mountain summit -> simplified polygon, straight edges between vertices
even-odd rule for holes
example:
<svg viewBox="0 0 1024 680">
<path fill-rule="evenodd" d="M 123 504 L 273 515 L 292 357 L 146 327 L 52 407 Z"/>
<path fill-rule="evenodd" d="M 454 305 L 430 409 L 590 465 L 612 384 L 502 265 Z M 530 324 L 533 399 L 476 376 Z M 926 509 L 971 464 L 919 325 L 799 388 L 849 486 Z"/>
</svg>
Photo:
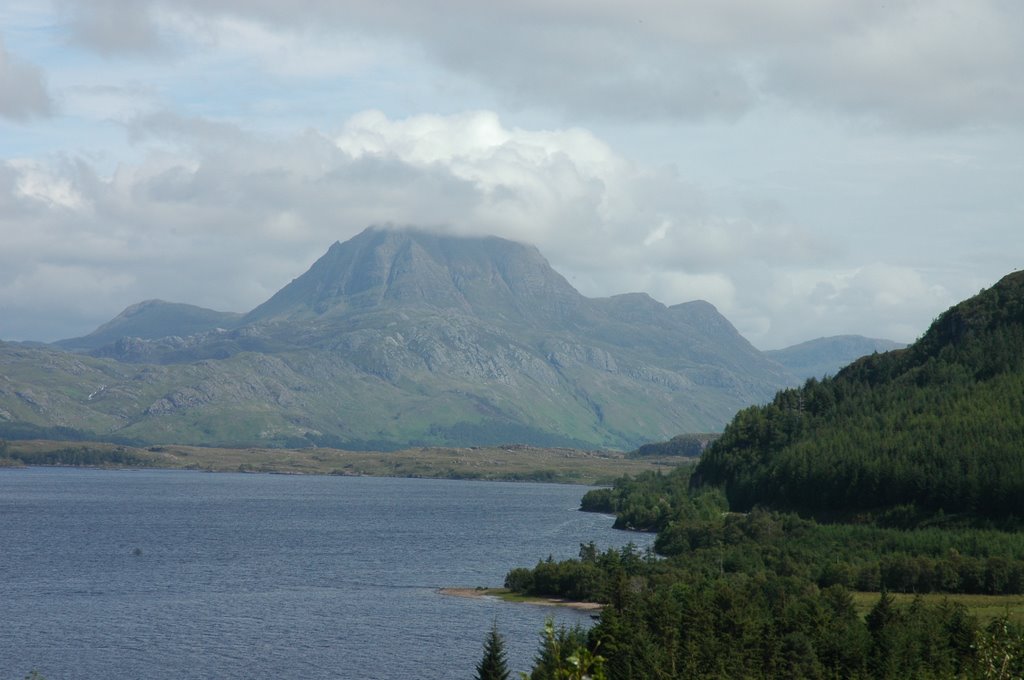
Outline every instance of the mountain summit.
<svg viewBox="0 0 1024 680">
<path fill-rule="evenodd" d="M 741 407 L 770 399 L 777 389 L 793 382 L 790 373 L 749 344 L 713 306 L 701 300 L 668 307 L 641 293 L 594 299 L 581 296 L 533 247 L 497 238 L 458 238 L 418 231 L 370 228 L 345 243 L 336 243 L 303 274 L 242 317 L 154 302 L 129 310 L 88 337 L 64 343 L 92 356 L 0 346 L 0 364 L 23 362 L 0 373 L 20 378 L 0 387 L 0 420 L 67 426 L 134 440 L 208 444 L 323 445 L 384 448 L 414 444 L 462 444 L 520 443 L 626 448 L 686 431 L 717 431 Z M 30 370 L 31 362 L 46 366 L 46 375 Z"/>
<path fill-rule="evenodd" d="M 245 324 L 260 321 L 299 321 L 311 318 L 334 317 L 383 307 L 443 310 L 448 309 L 481 316 L 499 316 L 511 319 L 545 318 L 554 320 L 582 304 L 584 298 L 560 275 L 554 271 L 536 248 L 494 237 L 480 238 L 443 237 L 420 231 L 370 228 L 345 243 L 336 242 L 311 268 L 245 317 Z"/>
</svg>

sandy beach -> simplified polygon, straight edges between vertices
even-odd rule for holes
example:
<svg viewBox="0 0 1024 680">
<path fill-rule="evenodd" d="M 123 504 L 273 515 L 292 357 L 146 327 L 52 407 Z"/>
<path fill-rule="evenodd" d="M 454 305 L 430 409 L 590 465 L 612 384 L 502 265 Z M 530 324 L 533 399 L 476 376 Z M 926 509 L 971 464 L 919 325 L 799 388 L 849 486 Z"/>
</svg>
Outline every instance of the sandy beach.
<svg viewBox="0 0 1024 680">
<path fill-rule="evenodd" d="M 515 603 L 520 603 L 543 606 L 552 606 L 565 607 L 583 611 L 599 612 L 603 607 L 601 603 L 572 601 L 559 598 L 552 598 L 521 596 L 503 588 L 441 588 L 438 592 L 444 595 L 459 597 L 491 597 Z"/>
</svg>

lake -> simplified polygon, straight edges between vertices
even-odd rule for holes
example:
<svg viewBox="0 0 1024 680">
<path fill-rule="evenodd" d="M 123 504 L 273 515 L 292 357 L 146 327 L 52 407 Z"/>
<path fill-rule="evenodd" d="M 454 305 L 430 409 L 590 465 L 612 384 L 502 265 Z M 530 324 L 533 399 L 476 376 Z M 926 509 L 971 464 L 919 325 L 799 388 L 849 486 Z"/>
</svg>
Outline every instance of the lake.
<svg viewBox="0 0 1024 680">
<path fill-rule="evenodd" d="M 175 678 L 471 678 L 492 622 L 506 638 L 511 670 L 528 670 L 547 615 L 561 623 L 589 625 L 590 616 L 570 610 L 441 595 L 437 589 L 450 586 L 500 586 L 509 568 L 534 565 L 539 558 L 576 556 L 580 542 L 595 541 L 600 547 L 650 544 L 651 536 L 611 530 L 611 518 L 577 511 L 585 486 L 383 478 L 230 474 L 180 471 L 113 471 L 61 468 L 0 469 L 0 678 L 21 678 L 34 668 L 47 678 Z"/>
</svg>

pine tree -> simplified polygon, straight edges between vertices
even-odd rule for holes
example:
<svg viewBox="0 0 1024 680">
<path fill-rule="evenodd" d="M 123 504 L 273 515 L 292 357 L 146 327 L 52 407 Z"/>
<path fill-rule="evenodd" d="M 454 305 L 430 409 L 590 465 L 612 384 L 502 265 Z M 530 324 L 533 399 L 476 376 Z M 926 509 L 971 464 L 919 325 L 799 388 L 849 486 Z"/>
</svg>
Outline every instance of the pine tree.
<svg viewBox="0 0 1024 680">
<path fill-rule="evenodd" d="M 506 654 L 502 637 L 498 632 L 496 624 L 494 624 L 485 642 L 483 657 L 477 667 L 476 680 L 507 680 L 510 676 L 506 661 Z"/>
</svg>

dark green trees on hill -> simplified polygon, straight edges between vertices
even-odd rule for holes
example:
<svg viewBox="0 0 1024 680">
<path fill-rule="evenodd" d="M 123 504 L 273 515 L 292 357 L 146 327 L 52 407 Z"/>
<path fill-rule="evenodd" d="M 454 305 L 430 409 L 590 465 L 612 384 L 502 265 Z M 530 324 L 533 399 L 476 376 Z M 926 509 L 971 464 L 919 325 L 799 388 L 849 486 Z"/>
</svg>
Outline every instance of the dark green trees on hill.
<svg viewBox="0 0 1024 680">
<path fill-rule="evenodd" d="M 742 410 L 703 457 L 695 473 L 699 484 L 723 485 L 733 510 L 746 510 L 758 504 L 826 517 L 864 513 L 918 517 L 922 513 L 962 514 L 999 521 L 1021 519 L 1024 494 L 1024 271 L 1005 277 L 993 287 L 943 313 L 919 341 L 907 349 L 863 358 L 829 379 L 808 381 L 803 388 L 781 391 L 769 405 Z"/>
<path fill-rule="evenodd" d="M 713 492 L 691 486 L 684 467 L 670 474 L 618 479 L 612 489 L 588 492 L 585 502 L 607 509 L 663 518 L 654 546 L 660 556 L 631 547 L 601 551 L 593 544 L 581 545 L 578 558 L 556 562 L 550 559 L 508 572 L 505 587 L 522 593 L 605 602 L 599 623 L 586 637 L 587 648 L 603 657 L 608 678 L 964 678 L 1016 677 L 1024 663 L 1024 629 L 1007 619 L 981 620 L 955 601 L 917 598 L 897 604 L 887 592 L 1005 594 L 1024 592 L 1024 533 L 960 527 L 897 529 L 858 524 L 823 524 L 796 515 L 757 508 L 749 513 L 723 512 Z M 871 611 L 858 610 L 850 590 L 876 591 Z M 991 673 L 992 668 L 1010 669 L 1007 674 Z"/>
<path fill-rule="evenodd" d="M 592 598 L 608 604 L 586 642 L 605 657 L 608 678 L 1007 678 L 1024 676 L 1024 628 L 1007 613 L 994 621 L 950 600 L 894 600 L 888 592 L 1004 595 L 1024 593 L 1024 399 L 1024 273 L 1017 273 L 941 315 L 917 344 L 903 350 L 867 357 L 842 370 L 837 376 L 778 393 L 770 404 L 741 410 L 694 468 L 617 480 L 612 488 L 592 491 L 583 500 L 584 509 L 616 513 L 618 526 L 658 531 L 654 554 L 581 547 L 578 558 L 510 571 L 506 586 L 522 592 Z M 873 592 L 876 604 L 869 612 L 858 611 L 851 590 Z"/>
</svg>

